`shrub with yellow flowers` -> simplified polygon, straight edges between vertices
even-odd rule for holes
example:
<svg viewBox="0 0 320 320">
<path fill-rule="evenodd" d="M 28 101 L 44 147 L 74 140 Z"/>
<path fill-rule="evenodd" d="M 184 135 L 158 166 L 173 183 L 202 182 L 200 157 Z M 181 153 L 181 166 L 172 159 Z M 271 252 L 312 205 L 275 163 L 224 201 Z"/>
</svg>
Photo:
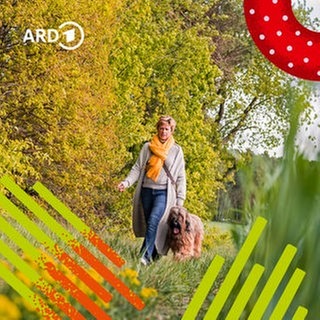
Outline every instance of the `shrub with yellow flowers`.
<svg viewBox="0 0 320 320">
<path fill-rule="evenodd" d="M 126 268 L 120 269 L 115 268 L 111 271 L 145 302 L 146 307 L 142 311 L 137 310 L 128 302 L 93 268 L 83 266 L 86 272 L 99 284 L 112 294 L 112 299 L 109 303 L 105 301 L 84 283 L 81 280 L 76 274 L 62 264 L 55 262 L 56 268 L 60 271 L 86 295 L 97 305 L 113 318 L 118 319 L 128 319 L 132 316 L 139 317 L 143 314 L 147 315 L 158 293 L 156 289 L 148 287 L 144 287 L 142 283 L 139 279 L 139 273 L 135 270 L 131 268 Z M 4 285 L 1 289 L 0 294 L 0 320 L 23 320 L 21 319 L 36 320 L 41 319 L 41 315 L 36 312 L 29 303 L 25 300 L 9 286 Z M 25 262 L 44 279 L 46 283 L 62 294 L 73 306 L 88 319 L 91 319 L 91 314 L 77 301 L 73 298 L 71 294 L 65 291 L 51 278 L 49 274 L 30 258 L 26 256 L 22 256 Z M 33 291 L 34 291 L 35 284 L 22 272 L 11 266 L 4 260 L 3 264 L 12 271 L 17 278 Z M 48 298 L 43 295 L 42 297 L 51 308 L 57 309 Z M 60 315 L 63 316 L 58 310 L 54 310 Z M 55 261 L 50 258 L 51 263 Z"/>
<path fill-rule="evenodd" d="M 156 289 L 152 288 L 145 287 L 141 289 L 140 294 L 141 297 L 146 300 L 152 298 L 154 298 L 158 296 L 158 293 Z"/>
<path fill-rule="evenodd" d="M 138 278 L 138 272 L 132 269 L 128 268 L 127 268 L 120 272 L 120 277 L 122 277 L 126 283 L 127 285 L 140 286 L 141 284 L 140 280 Z"/>
<path fill-rule="evenodd" d="M 13 320 L 17 320 L 21 319 L 21 313 L 17 305 L 10 299 L 6 295 L 2 294 L 0 294 L 0 319 Z"/>
</svg>

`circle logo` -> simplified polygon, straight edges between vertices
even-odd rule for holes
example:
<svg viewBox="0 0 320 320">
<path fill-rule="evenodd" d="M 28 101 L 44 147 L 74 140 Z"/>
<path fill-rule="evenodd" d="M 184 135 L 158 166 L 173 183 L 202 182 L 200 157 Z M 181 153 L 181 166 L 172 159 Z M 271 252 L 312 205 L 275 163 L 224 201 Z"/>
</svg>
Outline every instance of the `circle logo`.
<svg viewBox="0 0 320 320">
<path fill-rule="evenodd" d="M 69 21 L 64 23 L 59 26 L 59 29 L 62 34 L 61 40 L 59 44 L 62 49 L 66 50 L 74 50 L 80 47 L 84 41 L 84 37 L 85 37 L 83 28 L 77 23 L 72 21 Z"/>
</svg>

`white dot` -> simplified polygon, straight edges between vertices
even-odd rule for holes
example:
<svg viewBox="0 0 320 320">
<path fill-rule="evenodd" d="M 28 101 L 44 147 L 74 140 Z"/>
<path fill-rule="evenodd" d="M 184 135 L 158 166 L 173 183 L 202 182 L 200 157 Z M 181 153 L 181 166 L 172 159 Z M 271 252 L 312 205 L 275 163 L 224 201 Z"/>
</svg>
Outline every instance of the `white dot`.
<svg viewBox="0 0 320 320">
<path fill-rule="evenodd" d="M 312 41 L 308 41 L 307 44 L 308 46 L 312 46 L 313 44 L 313 42 Z"/>
<path fill-rule="evenodd" d="M 274 4 L 277 4 L 278 2 L 278 0 L 272 0 L 273 5 Z"/>
<path fill-rule="evenodd" d="M 270 19 L 270 17 L 268 16 L 264 16 L 264 21 L 268 22 Z"/>
<path fill-rule="evenodd" d="M 270 55 L 274 55 L 275 54 L 275 50 L 274 49 L 270 49 L 269 53 Z"/>
<path fill-rule="evenodd" d="M 301 34 L 301 33 L 298 29 L 295 33 L 296 36 L 300 36 Z"/>
<path fill-rule="evenodd" d="M 254 9 L 250 9 L 249 12 L 252 16 L 253 15 L 255 14 L 255 10 Z"/>
<path fill-rule="evenodd" d="M 260 34 L 259 37 L 260 40 L 265 40 L 265 38 L 266 38 L 264 34 Z"/>
<path fill-rule="evenodd" d="M 288 19 L 289 19 L 287 15 L 284 15 L 282 18 L 283 21 L 288 21 Z"/>
<path fill-rule="evenodd" d="M 279 30 L 276 32 L 277 36 L 280 36 L 278 37 L 282 36 L 282 32 L 283 31 Z"/>
<path fill-rule="evenodd" d="M 303 59 L 304 63 L 308 63 L 309 62 L 309 58 L 307 57 L 306 57 Z"/>
<path fill-rule="evenodd" d="M 294 65 L 291 61 L 289 64 L 288 62 L 288 67 L 291 68 L 295 67 L 294 66 Z"/>
<path fill-rule="evenodd" d="M 319 72 L 318 70 L 317 75 L 320 76 L 320 71 Z"/>
<path fill-rule="evenodd" d="M 289 45 L 288 47 L 287 45 L 287 51 L 292 51 L 293 49 L 293 47 Z"/>
</svg>

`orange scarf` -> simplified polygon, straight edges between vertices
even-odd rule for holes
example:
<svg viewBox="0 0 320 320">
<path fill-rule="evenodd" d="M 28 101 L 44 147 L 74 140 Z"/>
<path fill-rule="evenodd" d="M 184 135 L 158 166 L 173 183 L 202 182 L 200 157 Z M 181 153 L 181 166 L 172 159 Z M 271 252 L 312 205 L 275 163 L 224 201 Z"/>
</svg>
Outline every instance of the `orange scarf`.
<svg viewBox="0 0 320 320">
<path fill-rule="evenodd" d="M 157 135 L 155 135 L 152 139 L 149 145 L 150 151 L 151 149 L 152 154 L 148 162 L 147 171 L 146 176 L 156 182 L 158 180 L 160 173 L 162 167 L 168 155 L 170 149 L 173 145 L 175 141 L 174 140 L 173 136 L 169 136 L 171 137 L 164 143 L 161 143 Z"/>
</svg>

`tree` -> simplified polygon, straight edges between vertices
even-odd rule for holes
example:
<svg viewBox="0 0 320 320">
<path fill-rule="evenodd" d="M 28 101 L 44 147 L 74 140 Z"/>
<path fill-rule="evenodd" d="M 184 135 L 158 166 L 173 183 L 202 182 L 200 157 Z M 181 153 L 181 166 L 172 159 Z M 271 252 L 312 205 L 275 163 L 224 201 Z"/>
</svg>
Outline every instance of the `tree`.
<svg viewBox="0 0 320 320">
<path fill-rule="evenodd" d="M 1 149 L 0 173 L 8 172 L 26 186 L 39 179 L 92 226 L 102 228 L 109 220 L 108 227 L 115 225 L 130 228 L 130 193 L 125 195 L 117 193 L 116 186 L 129 170 L 136 158 L 143 142 L 149 139 L 155 131 L 154 125 L 160 114 L 171 114 L 179 122 L 175 136 L 184 149 L 188 182 L 188 199 L 185 206 L 202 217 L 212 217 L 217 204 L 216 194 L 232 177 L 237 161 L 229 151 L 230 146 L 244 129 L 253 128 L 257 113 L 273 108 L 278 117 L 275 133 L 281 132 L 287 113 L 285 106 L 286 90 L 292 79 L 274 68 L 258 54 L 249 38 L 244 25 L 241 2 L 237 0 L 207 2 L 182 0 L 148 1 L 107 1 L 98 0 L 88 3 L 64 0 L 43 2 L 33 1 L 6 0 L 1 2 L 0 51 L 1 77 L 0 81 L 1 119 Z M 81 47 L 71 52 L 63 51 L 58 44 L 21 42 L 26 29 L 57 28 L 63 23 L 71 20 L 79 22 L 85 30 L 85 41 Z M 303 86 L 295 93 L 303 98 L 307 91 Z M 268 146 L 277 135 L 265 135 Z M 270 80 L 276 89 L 270 90 Z"/>
<path fill-rule="evenodd" d="M 10 148 L 16 148 L 18 152 L 10 156 L 15 160 L 7 166 L 9 154 L 1 164 L 1 172 L 13 174 L 16 178 L 23 177 L 25 186 L 39 179 L 81 216 L 94 226 L 102 228 L 95 218 L 109 213 L 113 197 L 106 196 L 106 192 L 113 188 L 111 177 L 121 155 L 116 152 L 117 146 L 116 128 L 112 116 L 113 108 L 112 103 L 114 99 L 111 89 L 114 81 L 107 67 L 109 51 L 108 45 L 116 28 L 115 20 L 116 12 L 121 6 L 118 2 L 107 3 L 103 1 L 87 4 L 81 4 L 74 2 L 59 1 L 39 2 L 6 1 L 1 4 L 2 23 L 1 28 L 1 63 L 2 69 L 0 93 L 2 102 L 1 114 L 2 128 L 7 130 L 7 143 L 4 134 L 2 148 L 9 146 L 7 153 L 11 152 Z M 86 31 L 86 41 L 77 51 L 69 52 L 62 50 L 58 45 L 41 43 L 21 42 L 26 29 L 47 28 L 56 28 L 62 23 L 71 19 L 80 22 Z"/>
<path fill-rule="evenodd" d="M 282 144 L 288 131 L 289 121 L 288 123 L 290 109 L 288 105 L 288 94 L 290 87 L 295 87 L 295 95 L 304 99 L 304 109 L 309 107 L 308 97 L 310 96 L 311 88 L 309 84 L 294 78 L 274 66 L 258 51 L 248 33 L 243 12 L 243 1 L 235 0 L 225 2 L 216 1 L 208 13 L 210 24 L 215 25 L 219 31 L 219 35 L 213 37 L 218 45 L 216 51 L 213 55 L 213 59 L 224 73 L 219 83 L 218 92 L 221 97 L 221 101 L 219 105 L 209 107 L 209 112 L 214 115 L 222 141 L 230 148 L 236 147 L 245 152 L 244 147 L 264 152 Z M 298 8 L 297 14 L 303 13 L 302 8 Z"/>
<path fill-rule="evenodd" d="M 182 145 L 185 154 L 188 184 L 188 200 L 186 204 L 192 211 L 203 216 L 209 216 L 213 213 L 207 208 L 215 202 L 216 190 L 222 187 L 223 173 L 227 167 L 220 155 L 219 149 L 215 148 L 211 141 L 212 131 L 211 120 L 207 118 L 203 111 L 206 104 L 213 104 L 218 98 L 216 91 L 215 81 L 221 74 L 216 65 L 212 63 L 211 53 L 214 49 L 211 45 L 211 39 L 203 32 L 203 24 L 197 24 L 187 28 L 184 24 L 185 18 L 182 13 L 184 1 L 164 1 L 160 3 L 152 1 L 135 1 L 128 4 L 128 10 L 124 12 L 123 23 L 116 38 L 110 61 L 113 72 L 118 81 L 117 93 L 118 103 L 122 105 L 121 121 L 119 125 L 119 135 L 127 149 L 132 155 L 130 164 L 124 168 L 123 175 L 125 175 L 135 159 L 143 141 L 148 140 L 155 131 L 154 126 L 159 114 L 169 114 L 177 119 L 178 124 L 175 136 L 177 141 Z M 190 10 L 193 8 L 204 11 L 196 2 L 189 2 Z"/>
</svg>

